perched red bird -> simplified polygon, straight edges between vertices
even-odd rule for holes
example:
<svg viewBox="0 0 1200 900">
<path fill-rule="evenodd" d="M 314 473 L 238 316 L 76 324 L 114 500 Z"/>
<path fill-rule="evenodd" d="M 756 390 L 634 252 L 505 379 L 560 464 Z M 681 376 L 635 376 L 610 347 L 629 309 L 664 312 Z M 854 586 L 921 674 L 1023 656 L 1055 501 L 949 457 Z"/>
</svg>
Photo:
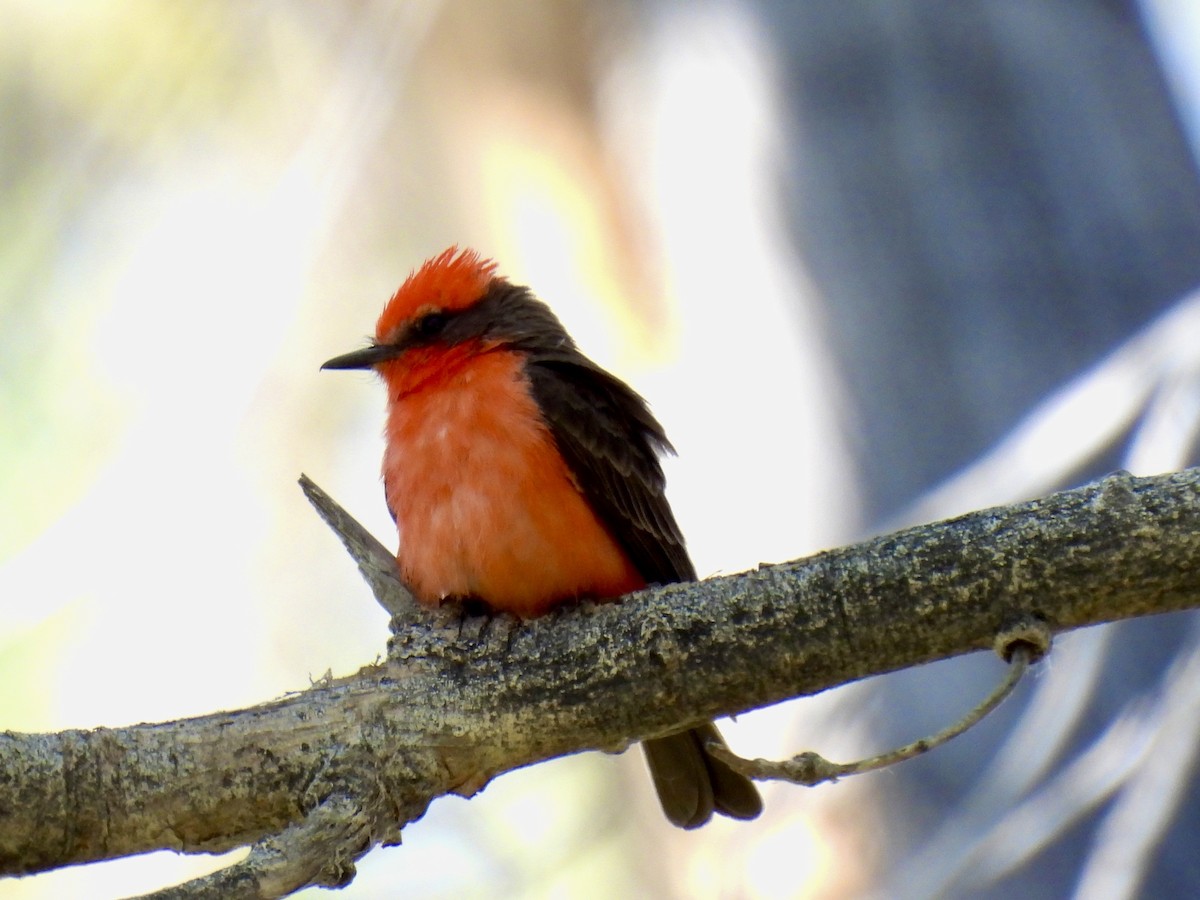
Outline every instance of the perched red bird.
<svg viewBox="0 0 1200 900">
<path fill-rule="evenodd" d="M 532 617 L 581 598 L 612 599 L 649 584 L 693 580 L 697 577 L 664 492 L 664 477 L 657 454 L 672 450 L 660 425 L 637 393 L 583 355 L 549 308 L 525 289 L 495 275 L 496 265 L 469 250 L 448 249 L 413 272 L 382 310 L 371 346 L 327 361 L 323 369 L 374 369 L 387 385 L 388 407 L 383 475 L 387 503 L 399 529 L 398 563 L 404 579 L 421 603 L 435 606 L 449 599 L 472 600 L 521 617 Z M 706 753 L 705 742 L 722 740 L 713 723 L 642 743 L 665 814 L 676 825 L 689 829 L 706 823 L 714 811 L 740 820 L 756 817 L 763 806 L 754 785 Z"/>
</svg>

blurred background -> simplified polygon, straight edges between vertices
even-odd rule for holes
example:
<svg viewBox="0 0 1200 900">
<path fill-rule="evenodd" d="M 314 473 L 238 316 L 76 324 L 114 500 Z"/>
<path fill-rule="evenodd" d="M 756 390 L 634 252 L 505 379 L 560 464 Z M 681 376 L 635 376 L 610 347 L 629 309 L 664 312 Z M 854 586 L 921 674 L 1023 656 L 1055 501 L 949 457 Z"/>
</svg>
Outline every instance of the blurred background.
<svg viewBox="0 0 1200 900">
<path fill-rule="evenodd" d="M 387 623 L 337 542 L 302 500 L 295 478 L 306 471 L 387 543 L 395 541 L 378 480 L 383 393 L 368 375 L 318 373 L 322 360 L 360 345 L 385 301 L 412 268 L 454 242 L 475 247 L 551 303 L 587 352 L 647 395 L 681 454 L 668 464 L 671 497 L 703 575 L 793 558 L 891 528 L 1072 486 L 1122 466 L 1143 475 L 1196 464 L 1200 393 L 1200 189 L 1196 168 L 1200 8 L 1186 0 L 780 2 L 720 0 L 164 3 L 0 0 L 0 729 L 36 731 L 163 720 L 254 704 L 371 662 L 384 651 Z M 1200 618 L 1179 614 L 1072 633 L 1000 712 L 947 747 L 896 769 L 814 789 L 768 787 L 761 820 L 679 833 L 659 814 L 640 755 L 581 754 L 500 777 L 474 800 L 444 799 L 404 832 L 404 846 L 370 853 L 344 897 L 1134 897 L 1199 893 Z M 934 732 L 973 705 L 1002 674 L 999 661 L 979 653 L 749 714 L 721 727 L 741 754 L 776 758 L 811 749 L 844 761 Z M 163 853 L 0 883 L 0 898 L 118 897 L 168 885 L 228 862 Z"/>
</svg>

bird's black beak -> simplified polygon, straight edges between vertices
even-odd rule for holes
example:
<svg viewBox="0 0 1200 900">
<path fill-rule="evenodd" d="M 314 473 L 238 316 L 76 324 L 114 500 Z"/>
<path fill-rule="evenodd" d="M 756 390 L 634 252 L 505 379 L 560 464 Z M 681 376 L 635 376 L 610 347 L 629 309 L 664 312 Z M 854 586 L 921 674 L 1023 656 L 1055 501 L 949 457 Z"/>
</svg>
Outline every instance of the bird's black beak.
<svg viewBox="0 0 1200 900">
<path fill-rule="evenodd" d="M 398 357 L 402 352 L 402 348 L 387 344 L 381 344 L 371 346 L 335 357 L 322 364 L 321 369 L 365 369 L 372 368 L 382 362 Z"/>
</svg>

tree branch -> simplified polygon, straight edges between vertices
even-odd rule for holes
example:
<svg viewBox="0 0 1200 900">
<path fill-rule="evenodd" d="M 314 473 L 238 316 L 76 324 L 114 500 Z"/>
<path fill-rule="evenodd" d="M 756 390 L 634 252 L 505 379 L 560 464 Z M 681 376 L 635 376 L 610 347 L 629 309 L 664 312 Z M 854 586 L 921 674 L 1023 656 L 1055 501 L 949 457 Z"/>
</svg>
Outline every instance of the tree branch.
<svg viewBox="0 0 1200 900">
<path fill-rule="evenodd" d="M 145 900 L 190 900 L 194 898 L 220 897 L 224 900 L 253 900 L 282 897 L 308 886 L 342 887 L 350 883 L 356 873 L 352 860 L 370 845 L 370 829 L 362 809 L 352 798 L 333 796 L 321 803 L 300 822 L 289 827 L 280 835 L 267 838 L 254 846 L 245 860 L 204 877 L 147 895 Z"/>
<path fill-rule="evenodd" d="M 156 725 L 39 735 L 0 733 L 0 874 L 18 874 L 160 849 L 216 852 L 259 841 L 252 857 L 276 860 L 275 874 L 253 874 L 245 896 L 282 896 L 302 883 L 333 883 L 353 876 L 353 860 L 378 843 L 396 843 L 400 829 L 444 793 L 472 795 L 500 772 L 586 748 L 612 750 L 716 716 L 737 713 L 881 673 L 991 646 L 996 633 L 1034 618 L 1056 633 L 1094 623 L 1200 606 L 1200 469 L 1148 479 L 1121 473 L 1077 490 L 903 531 L 803 560 L 697 583 L 643 590 L 616 604 L 585 604 L 528 622 L 399 608 L 386 662 L 251 709 Z M 238 878 L 251 870 L 245 863 L 210 878 Z"/>
</svg>

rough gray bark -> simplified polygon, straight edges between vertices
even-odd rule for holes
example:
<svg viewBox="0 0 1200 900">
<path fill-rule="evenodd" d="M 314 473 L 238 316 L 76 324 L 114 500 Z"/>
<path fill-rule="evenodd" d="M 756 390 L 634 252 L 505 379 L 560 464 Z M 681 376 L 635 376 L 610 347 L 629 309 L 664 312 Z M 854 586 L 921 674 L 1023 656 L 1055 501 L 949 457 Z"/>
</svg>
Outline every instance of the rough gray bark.
<svg viewBox="0 0 1200 900">
<path fill-rule="evenodd" d="M 1034 617 L 1056 632 L 1106 621 L 1200 606 L 1200 468 L 1147 479 L 1121 473 L 1080 489 L 907 530 L 802 560 L 693 584 L 645 590 L 615 604 L 584 605 L 532 621 L 462 617 L 449 610 L 417 613 L 401 598 L 380 599 L 397 614 L 386 662 L 252 709 L 154 725 L 37 735 L 0 733 L 0 874 L 18 874 L 160 849 L 219 851 L 258 841 L 250 860 L 206 881 L 227 896 L 281 896 L 307 883 L 338 884 L 353 878 L 353 861 L 376 844 L 397 842 L 400 829 L 444 793 L 473 794 L 500 772 L 574 751 L 623 748 L 633 741 L 882 673 L 991 646 L 997 632 Z"/>
</svg>

